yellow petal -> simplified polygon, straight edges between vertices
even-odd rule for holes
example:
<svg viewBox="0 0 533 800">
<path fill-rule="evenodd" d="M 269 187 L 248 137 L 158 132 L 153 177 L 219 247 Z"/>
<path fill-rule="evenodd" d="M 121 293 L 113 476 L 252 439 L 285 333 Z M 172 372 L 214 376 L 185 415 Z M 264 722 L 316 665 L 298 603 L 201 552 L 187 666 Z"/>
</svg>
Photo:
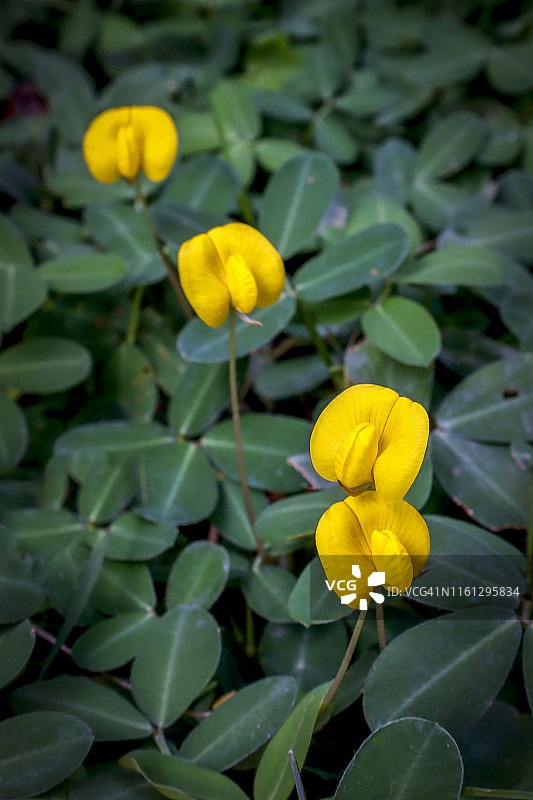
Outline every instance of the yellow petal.
<svg viewBox="0 0 533 800">
<path fill-rule="evenodd" d="M 385 581 L 384 585 L 388 588 L 398 589 L 400 593 L 406 592 L 413 580 L 413 568 L 411 559 L 407 550 L 393 531 L 387 530 L 379 531 L 374 529 L 371 541 L 372 555 L 376 570 L 385 573 Z"/>
<path fill-rule="evenodd" d="M 200 234 L 185 242 L 181 245 L 178 255 L 178 268 L 180 280 L 183 290 L 189 302 L 199 317 L 210 327 L 217 327 L 223 323 L 227 317 L 230 305 L 230 293 L 225 281 L 225 273 L 217 251 L 210 238 L 207 234 Z"/>
<path fill-rule="evenodd" d="M 414 575 L 420 570 L 426 562 L 430 551 L 430 540 L 428 528 L 422 516 L 410 504 L 403 500 L 392 502 L 386 502 L 378 492 L 368 492 L 357 497 L 347 497 L 345 501 L 357 518 L 365 539 L 371 547 L 373 531 L 392 531 L 396 536 L 409 555 L 412 562 Z"/>
<path fill-rule="evenodd" d="M 130 180 L 134 178 L 138 173 L 141 161 L 141 141 L 135 130 L 133 125 L 128 125 L 119 127 L 117 138 L 117 162 L 119 174 Z"/>
<path fill-rule="evenodd" d="M 175 124 L 170 115 L 163 109 L 152 106 L 133 106 L 132 111 L 132 123 L 142 142 L 142 157 L 141 166 L 147 177 L 152 181 L 157 182 L 163 180 L 170 172 L 174 163 L 178 147 L 178 137 Z"/>
<path fill-rule="evenodd" d="M 427 445 L 429 429 L 428 415 L 423 406 L 404 397 L 399 397 L 391 410 L 381 437 L 378 455 L 374 467 L 374 480 L 377 491 L 390 500 L 403 498 L 413 482 L 420 469 Z"/>
<path fill-rule="evenodd" d="M 112 183 L 120 178 L 120 172 L 118 167 L 117 152 L 118 133 L 121 127 L 127 127 L 131 120 L 131 110 L 127 107 L 110 109 L 99 114 L 90 124 L 84 136 L 82 144 L 83 154 L 89 170 L 95 179 L 104 183 Z"/>
<path fill-rule="evenodd" d="M 368 586 L 368 577 L 376 570 L 370 552 L 370 548 L 357 519 L 346 502 L 339 502 L 331 506 L 322 516 L 317 526 L 316 537 L 317 550 L 327 579 L 333 590 L 340 598 L 350 593 L 355 593 L 356 597 L 348 605 L 353 608 L 358 608 L 361 599 L 368 600 L 371 589 Z M 355 578 L 352 571 L 354 564 L 360 569 L 360 577 Z M 356 585 L 355 590 L 351 584 L 354 580 Z M 341 580 L 341 589 L 336 585 Z"/>
<path fill-rule="evenodd" d="M 338 481 L 348 493 L 357 493 L 357 490 L 364 491 L 372 481 L 372 470 L 378 451 L 378 439 L 374 426 L 368 423 L 359 423 L 344 440 L 337 452 L 335 460 L 335 472 Z"/>
<path fill-rule="evenodd" d="M 257 287 L 257 297 L 256 306 L 261 307 L 270 305 L 277 301 L 283 289 L 285 278 L 284 264 L 278 252 L 266 238 L 258 231 L 252 227 L 243 223 L 231 223 L 209 230 L 209 235 L 218 250 L 221 262 L 225 264 L 231 256 L 238 255 L 242 257 L 255 280 Z"/>
<path fill-rule="evenodd" d="M 231 301 L 231 305 L 238 311 L 246 314 L 253 310 L 256 304 L 258 291 L 256 282 L 252 273 L 241 255 L 231 255 L 225 263 L 226 282 L 230 293 Z"/>
<path fill-rule="evenodd" d="M 321 476 L 328 480 L 337 481 L 337 476 L 335 468 L 337 452 L 345 440 L 357 426 L 363 423 L 373 425 L 379 442 L 390 413 L 398 397 L 397 393 L 391 389 L 371 384 L 358 384 L 343 391 L 328 404 L 316 421 L 310 440 L 310 453 L 314 467 Z"/>
</svg>

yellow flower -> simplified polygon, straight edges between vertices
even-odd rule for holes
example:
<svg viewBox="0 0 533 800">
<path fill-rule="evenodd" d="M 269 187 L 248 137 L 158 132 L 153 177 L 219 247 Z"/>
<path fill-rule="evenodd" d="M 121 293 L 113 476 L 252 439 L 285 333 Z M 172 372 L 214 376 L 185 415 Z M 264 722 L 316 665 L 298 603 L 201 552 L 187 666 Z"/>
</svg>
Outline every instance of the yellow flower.
<svg viewBox="0 0 533 800">
<path fill-rule="evenodd" d="M 360 384 L 351 387 L 342 392 L 327 405 L 317 420 L 311 436 L 310 451 L 312 462 L 318 473 L 327 480 L 337 481 L 348 494 L 355 495 L 374 487 L 386 500 L 398 500 L 403 497 L 413 482 L 421 466 L 428 439 L 429 421 L 425 409 L 419 404 L 399 395 L 391 389 L 371 384 Z"/>
<path fill-rule="evenodd" d="M 132 182 L 141 168 L 151 181 L 157 182 L 162 180 L 169 174 L 174 162 L 178 146 L 178 137 L 175 125 L 169 114 L 163 109 L 151 106 L 126 106 L 107 110 L 98 115 L 90 124 L 83 139 L 83 153 L 89 170 L 95 179 L 104 183 L 113 183 L 122 176 Z"/>
<path fill-rule="evenodd" d="M 316 544 L 319 556 L 329 584 L 339 597 L 344 597 L 344 604 L 357 609 L 361 600 L 368 600 L 371 592 L 381 594 L 381 586 L 403 593 L 411 584 L 414 576 L 426 563 L 430 549 L 430 540 L 427 526 L 421 515 L 406 501 L 386 502 L 376 492 L 368 492 L 356 497 L 350 497 L 331 506 L 320 519 L 316 531 Z M 385 581 L 375 588 L 367 583 L 369 578 L 374 572 L 385 572 Z M 355 594 L 348 603 L 346 594 L 351 590 Z M 359 569 L 356 578 L 352 569 L 355 564 Z"/>
<path fill-rule="evenodd" d="M 262 234 L 252 227 L 243 223 L 229 223 L 198 235 L 183 243 L 178 254 L 179 275 L 183 290 L 190 304 L 204 323 L 211 327 L 217 327 L 224 323 L 230 307 L 243 314 L 247 314 L 256 307 L 264 307 L 275 303 L 282 291 L 285 277 L 284 264 L 278 252 Z"/>
</svg>

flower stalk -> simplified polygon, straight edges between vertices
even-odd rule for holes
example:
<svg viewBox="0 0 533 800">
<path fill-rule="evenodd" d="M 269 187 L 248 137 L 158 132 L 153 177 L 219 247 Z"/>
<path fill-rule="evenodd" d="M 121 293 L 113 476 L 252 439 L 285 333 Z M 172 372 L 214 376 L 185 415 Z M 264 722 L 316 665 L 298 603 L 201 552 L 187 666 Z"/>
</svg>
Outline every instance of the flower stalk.
<svg viewBox="0 0 533 800">
<path fill-rule="evenodd" d="M 261 561 L 265 560 L 266 553 L 262 544 L 255 532 L 255 516 L 248 483 L 241 431 L 239 406 L 236 371 L 235 340 L 235 322 L 236 314 L 235 309 L 230 308 L 229 337 L 229 376 L 231 407 L 238 467 L 243 499 L 246 512 L 254 538 L 258 555 Z"/>
<path fill-rule="evenodd" d="M 349 666 L 359 638 L 367 613 L 365 610 L 361 610 L 355 626 L 345 654 L 334 679 L 322 701 L 318 715 L 322 714 L 334 697 Z"/>
</svg>

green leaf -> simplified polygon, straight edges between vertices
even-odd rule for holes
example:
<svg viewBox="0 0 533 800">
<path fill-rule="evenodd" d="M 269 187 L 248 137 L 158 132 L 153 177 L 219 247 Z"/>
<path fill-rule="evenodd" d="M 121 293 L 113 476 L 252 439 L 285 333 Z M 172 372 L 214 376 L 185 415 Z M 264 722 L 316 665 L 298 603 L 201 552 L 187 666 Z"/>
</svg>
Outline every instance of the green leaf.
<svg viewBox="0 0 533 800">
<path fill-rule="evenodd" d="M 91 596 L 91 600 L 100 611 L 109 615 L 141 610 L 146 613 L 152 613 L 156 599 L 155 592 L 150 572 L 146 564 L 124 563 L 105 561 Z"/>
<path fill-rule="evenodd" d="M 446 432 L 453 432 L 484 441 L 495 442 L 508 442 L 514 439 L 533 439 L 533 354 L 525 353 L 495 361 L 471 373 L 458 384 L 445 398 L 439 407 L 436 416 L 438 427 Z"/>
<path fill-rule="evenodd" d="M 308 421 L 282 415 L 271 415 L 253 413 L 242 416 L 241 423 L 244 455 L 247 467 L 248 480 L 251 487 L 286 493 L 297 491 L 305 485 L 301 477 L 287 462 L 287 458 L 296 453 L 307 452 L 311 427 Z M 239 480 L 239 475 L 232 420 L 225 420 L 213 428 L 202 440 L 202 444 L 215 463 L 233 480 Z"/>
<path fill-rule="evenodd" d="M 153 369 L 149 361 L 138 347 L 133 344 L 123 343 L 114 351 L 109 359 L 105 364 L 102 374 L 103 392 L 110 397 L 125 411 L 129 418 L 140 421 L 147 421 L 151 419 L 155 412 L 158 400 L 158 394 L 154 379 Z"/>
<path fill-rule="evenodd" d="M 128 272 L 121 285 L 121 289 L 157 282 L 165 275 L 165 268 L 161 261 L 154 241 L 144 216 L 132 207 L 119 203 L 106 203 L 97 205 L 91 205 L 86 209 L 85 222 L 89 233 L 98 244 L 107 252 L 122 258 Z"/>
<path fill-rule="evenodd" d="M 422 797 L 426 800 L 457 800 L 461 792 L 463 780 L 463 765 L 459 748 L 450 734 L 435 722 L 413 716 L 406 717 L 384 725 L 365 740 L 346 769 L 337 788 L 334 800 L 349 800 L 357 796 L 373 796 L 382 800 L 396 800 L 402 797 Z"/>
<path fill-rule="evenodd" d="M 210 94 L 210 100 L 217 123 L 222 133 L 222 137 L 226 144 L 251 140 L 258 135 L 260 128 L 259 117 L 252 101 L 250 92 L 246 86 L 236 81 L 225 80 L 218 83 L 215 88 Z"/>
<path fill-rule="evenodd" d="M 200 112 L 192 111 L 178 114 L 176 120 L 176 124 L 179 131 L 179 150 L 182 157 L 199 152 L 213 150 L 221 146 L 221 138 L 213 114 L 209 112 Z"/>
<path fill-rule="evenodd" d="M 240 761 L 256 750 L 276 732 L 287 717 L 294 703 L 296 692 L 294 680 L 287 676 L 262 679 L 247 685 L 220 705 L 187 736 L 179 751 L 180 756 L 196 764 L 218 771 L 224 771 Z M 231 728 L 231 737 L 227 734 Z"/>
<path fill-rule="evenodd" d="M 22 670 L 28 661 L 32 653 L 35 643 L 35 637 L 33 633 L 32 626 L 29 620 L 25 620 L 16 625 L 2 628 L 0 632 L 0 687 L 3 687 L 13 681 Z"/>
<path fill-rule="evenodd" d="M 10 330 L 40 307 L 46 298 L 46 285 L 37 271 L 33 268 L 31 255 L 24 241 L 13 224 L 3 216 L 0 220 L 0 332 Z"/>
<path fill-rule="evenodd" d="M 533 711 L 533 630 L 531 626 L 525 629 L 523 640 L 522 651 L 522 662 L 526 691 L 530 707 Z"/>
<path fill-rule="evenodd" d="M 314 128 L 313 133 L 313 140 L 317 150 L 326 154 L 339 164 L 350 164 L 356 159 L 359 149 L 358 144 L 345 122 L 343 117 L 339 114 L 331 113 L 320 121 Z"/>
<path fill-rule="evenodd" d="M 508 448 L 478 443 L 445 431 L 437 429 L 431 433 L 431 450 L 436 475 L 448 495 L 475 519 L 493 530 L 511 527 L 527 527 L 529 514 L 528 506 L 529 476 L 511 457 Z"/>
<path fill-rule="evenodd" d="M 39 275 L 46 283 L 50 289 L 60 292 L 81 294 L 95 292 L 110 288 L 119 282 L 126 274 L 126 268 L 123 260 L 120 256 L 96 253 L 87 255 L 83 254 L 66 256 L 49 260 L 42 263 L 39 268 Z"/>
<path fill-rule="evenodd" d="M 274 172 L 281 168 L 281 166 L 294 157 L 305 153 L 306 149 L 298 143 L 289 139 L 286 140 L 275 137 L 264 137 L 255 144 L 255 153 L 258 161 L 262 168 L 268 172 Z"/>
<path fill-rule="evenodd" d="M 221 647 L 219 629 L 213 617 L 203 609 L 193 606 L 179 606 L 169 611 L 151 626 L 131 670 L 132 693 L 137 704 L 155 725 L 166 727 L 178 719 L 202 690 L 214 673 L 219 661 Z"/>
<path fill-rule="evenodd" d="M 45 578 L 40 562 L 31 557 L 14 553 L 0 559 L 0 625 L 9 624 L 22 620 L 38 611 L 46 595 L 46 591 L 43 584 Z"/>
<path fill-rule="evenodd" d="M 387 355 L 368 341 L 359 345 L 347 348 L 345 352 L 345 368 L 354 383 L 373 383 L 390 388 L 420 403 L 428 410 L 430 403 L 434 381 L 434 370 L 430 368 L 411 366 L 400 363 Z"/>
<path fill-rule="evenodd" d="M 396 224 L 378 223 L 329 246 L 323 253 L 315 257 L 299 268 L 295 275 L 295 289 L 302 300 L 307 301 L 323 300 L 345 294 L 389 275 L 395 271 L 406 257 L 409 249 L 409 238 L 405 230 Z"/>
<path fill-rule="evenodd" d="M 206 211 L 215 214 L 226 214 L 236 203 L 239 187 L 237 176 L 228 164 L 218 157 L 207 155 L 200 155 L 179 164 L 175 175 L 166 187 L 163 197 L 165 202 L 177 203 L 190 209 Z"/>
<path fill-rule="evenodd" d="M 57 214 L 50 214 L 37 207 L 20 203 L 11 206 L 9 213 L 9 218 L 24 234 L 29 240 L 35 240 L 48 239 L 60 241 L 76 241 L 80 239 L 82 234 L 82 225 L 78 220 Z M 28 265 L 32 263 L 28 253 L 23 257 Z"/>
<path fill-rule="evenodd" d="M 7 520 L 10 529 L 16 535 L 17 549 L 22 552 L 37 555 L 49 556 L 81 537 L 82 531 L 82 524 L 77 516 L 64 509 L 31 509 L 27 508 L 18 510 L 9 515 Z"/>
<path fill-rule="evenodd" d="M 395 296 L 387 298 L 366 311 L 363 315 L 361 323 L 365 334 L 371 343 L 402 363 L 414 366 L 428 367 L 438 354 L 441 346 L 440 331 L 434 319 L 424 306 L 408 298 Z"/>
<path fill-rule="evenodd" d="M 470 189 L 462 185 L 449 182 L 440 182 L 430 179 L 419 179 L 413 185 L 411 195 L 411 201 L 415 215 L 419 221 L 425 224 L 430 230 L 439 231 L 444 228 L 461 223 L 465 212 L 471 211 L 471 207 L 475 200 Z"/>
<path fill-rule="evenodd" d="M 430 515 L 426 517 L 431 539 L 431 552 L 423 573 L 416 578 L 417 601 L 435 607 L 453 611 L 462 608 L 484 605 L 496 605 L 514 609 L 526 587 L 521 572 L 523 557 L 519 550 L 500 537 L 474 525 L 451 518 Z M 443 588 L 449 590 L 445 595 Z"/>
<path fill-rule="evenodd" d="M 256 390 L 259 394 L 272 400 L 287 398 L 302 394 L 315 388 L 329 379 L 329 372 L 319 355 L 313 354 L 288 359 L 275 363 L 264 371 L 260 373 L 255 383 Z"/>
<path fill-rule="evenodd" d="M 435 285 L 444 284 L 456 284 L 464 286 L 496 286 L 503 283 L 505 274 L 505 267 L 502 257 L 491 248 L 470 246 L 452 245 L 428 254 L 402 268 L 395 278 L 398 283 Z"/>
<path fill-rule="evenodd" d="M 294 780 L 288 757 L 289 749 L 293 751 L 301 769 L 303 767 L 322 700 L 327 690 L 327 685 L 320 685 L 304 696 L 292 711 L 281 727 L 274 735 L 268 744 L 257 769 L 254 781 L 254 800 L 287 800 L 294 786 Z"/>
<path fill-rule="evenodd" d="M 463 610 L 428 621 L 407 630 L 393 639 L 373 664 L 365 684 L 363 706 L 366 719 L 373 730 L 392 720 L 409 715 L 421 715 L 441 725 L 451 732 L 459 731 L 477 720 L 488 708 L 500 690 L 512 666 L 521 638 L 520 623 L 512 612 L 496 607 Z M 416 668 L 413 668 L 413 653 L 417 653 Z M 489 658 L 491 669 L 485 668 Z"/>
<path fill-rule="evenodd" d="M 253 533 L 244 504 L 241 486 L 223 479 L 219 484 L 219 498 L 215 510 L 211 516 L 211 522 L 222 534 L 228 540 L 239 547 L 249 551 L 256 551 L 256 544 Z M 255 514 L 259 515 L 267 505 L 267 500 L 264 494 L 252 489 L 250 493 Z"/>
<path fill-rule="evenodd" d="M 466 232 L 468 243 L 476 246 L 491 247 L 529 263 L 533 263 L 533 213 L 530 209 L 522 210 L 494 207 L 485 212 L 479 219 L 468 226 Z"/>
<path fill-rule="evenodd" d="M 459 171 L 473 159 L 481 148 L 484 139 L 485 131 L 484 125 L 480 119 L 470 112 L 459 111 L 439 121 L 431 128 L 422 141 L 415 164 L 415 169 L 417 176 L 437 178 L 447 177 Z"/>
<path fill-rule="evenodd" d="M 296 582 L 296 578 L 289 572 L 280 567 L 272 565 L 262 565 L 249 572 L 242 581 L 242 590 L 248 604 L 253 611 L 260 616 L 270 621 L 277 622 L 292 622 L 291 618 L 287 609 L 287 605 L 290 594 Z"/>
<path fill-rule="evenodd" d="M 75 783 L 70 790 L 68 800 L 107 800 L 160 800 L 161 795 L 147 784 L 146 780 L 133 773 L 127 772 L 119 767 L 92 774 Z"/>
<path fill-rule="evenodd" d="M 333 622 L 327 625 L 320 625 L 307 629 L 295 624 L 289 625 L 268 622 L 265 627 L 261 641 L 260 659 L 262 668 L 267 675 L 293 675 L 299 692 L 307 692 L 324 682 L 333 679 L 342 660 L 348 642 L 345 625 L 341 622 Z"/>
<path fill-rule="evenodd" d="M 95 465 L 86 476 L 78 493 L 77 503 L 79 512 L 82 519 L 91 525 L 95 524 L 102 524 L 108 522 L 128 505 L 137 492 L 138 488 L 137 476 L 126 469 L 122 464 L 103 461 Z"/>
<path fill-rule="evenodd" d="M 91 373 L 92 361 L 89 351 L 75 341 L 49 337 L 43 338 L 28 338 L 18 344 L 12 346 L 0 353 L 0 383 L 24 393 L 43 394 L 55 393 L 72 387 L 84 380 Z"/>
<path fill-rule="evenodd" d="M 383 194 L 372 192 L 357 203 L 347 219 L 345 229 L 346 234 L 355 233 L 377 224 L 391 224 L 399 226 L 409 235 L 409 246 L 408 255 L 414 255 L 422 240 L 422 234 L 419 225 L 413 216 L 407 212 L 401 204 Z"/>
<path fill-rule="evenodd" d="M 337 172 L 331 160 L 324 155 L 316 154 L 301 154 L 287 161 L 271 178 L 264 193 L 260 222 L 260 229 L 286 260 L 310 242 L 336 190 L 338 179 Z"/>
<path fill-rule="evenodd" d="M 520 94 L 533 88 L 533 80 L 529 66 L 533 57 L 533 44 L 530 37 L 522 41 L 511 43 L 501 46 L 492 48 L 487 67 L 487 75 L 491 84 L 500 92 L 510 95 Z"/>
<path fill-rule="evenodd" d="M 190 763 L 178 757 L 147 750 L 137 750 L 122 757 L 119 762 L 124 767 L 135 770 L 144 777 L 146 781 L 157 789 L 159 794 L 174 800 L 211 800 L 215 797 L 219 800 L 248 800 L 241 788 L 227 777 Z"/>
<path fill-rule="evenodd" d="M 9 472 L 23 457 L 28 445 L 28 429 L 25 416 L 19 405 L 5 393 L 0 391 L 0 474 Z"/>
<path fill-rule="evenodd" d="M 75 641 L 72 651 L 72 658 L 79 667 L 94 672 L 108 671 L 119 668 L 138 655 L 145 637 L 155 619 L 154 614 L 143 611 L 132 611 L 109 618 L 95 624 L 86 631 Z"/>
<path fill-rule="evenodd" d="M 174 525 L 156 524 L 146 520 L 134 513 L 126 511 L 113 521 L 108 529 L 109 543 L 106 558 L 121 561 L 143 561 L 152 558 L 169 549 L 173 546 L 177 532 Z"/>
<path fill-rule="evenodd" d="M 198 605 L 206 609 L 210 609 L 222 592 L 228 579 L 230 565 L 227 551 L 222 546 L 214 544 L 208 541 L 195 541 L 182 550 L 172 567 L 167 582 L 165 600 L 167 609 L 180 605 Z"/>
<path fill-rule="evenodd" d="M 81 676 L 61 675 L 51 680 L 41 681 L 21 687 L 10 695 L 10 703 L 17 714 L 35 711 L 59 711 L 71 714 L 86 723 L 94 733 L 95 741 L 117 741 L 146 738 L 151 735 L 151 726 L 147 719 L 128 701 L 114 690 Z"/>
<path fill-rule="evenodd" d="M 195 522 L 208 517 L 215 507 L 217 496 L 217 487 L 214 473 L 201 449 L 192 443 L 180 442 L 149 451 L 141 458 L 140 469 L 141 493 L 141 505 L 136 508 L 137 513 L 150 520 L 161 523 L 174 525 Z"/>
<path fill-rule="evenodd" d="M 211 424 L 223 411 L 229 404 L 229 375 L 227 363 L 223 362 L 218 364 L 187 363 L 176 385 L 168 410 L 168 421 L 170 426 L 180 435 L 191 437 L 197 436 Z"/>
<path fill-rule="evenodd" d="M 404 204 L 409 197 L 413 178 L 413 169 L 416 158 L 416 150 L 407 140 L 391 137 L 384 142 L 375 152 L 373 160 L 373 171 L 378 191 L 398 203 Z"/>
<path fill-rule="evenodd" d="M 71 457 L 80 456 L 86 461 L 88 457 L 100 454 L 109 455 L 126 460 L 138 458 L 142 454 L 150 450 L 172 442 L 173 438 L 170 432 L 162 426 L 156 423 L 130 422 L 120 421 L 116 422 L 94 422 L 71 429 L 57 439 L 55 445 L 55 454 Z"/>
<path fill-rule="evenodd" d="M 264 345 L 282 331 L 294 315 L 296 307 L 294 297 L 284 292 L 277 302 L 270 306 L 255 310 L 248 316 L 262 323 L 261 327 L 251 326 L 240 319 L 235 320 L 235 341 L 236 359 L 246 355 Z M 205 324 L 197 317 L 191 321 L 182 329 L 177 342 L 181 355 L 189 361 L 209 363 L 218 362 L 227 362 L 229 358 L 229 319 L 221 326 L 213 329 Z"/>
<path fill-rule="evenodd" d="M 80 765 L 90 749 L 94 736 L 86 724 L 70 715 L 54 712 L 35 712 L 0 721 L 0 783 L 5 800 L 19 800 L 42 793 L 59 783 L 67 777 Z"/>
<path fill-rule="evenodd" d="M 268 552 L 276 555 L 292 551 L 304 545 L 315 532 L 318 521 L 322 515 L 332 503 L 342 500 L 345 495 L 339 486 L 332 484 L 331 488 L 310 493 L 300 494 L 279 500 L 269 505 L 261 511 L 256 520 L 255 528 L 257 534 L 267 548 Z"/>
<path fill-rule="evenodd" d="M 337 620 L 347 616 L 352 612 L 348 607 L 342 605 L 335 593 L 327 589 L 325 574 L 318 556 L 315 556 L 306 566 L 299 576 L 296 585 L 291 594 L 288 606 L 291 617 L 296 621 L 307 627 L 316 624 L 322 624 Z"/>
</svg>

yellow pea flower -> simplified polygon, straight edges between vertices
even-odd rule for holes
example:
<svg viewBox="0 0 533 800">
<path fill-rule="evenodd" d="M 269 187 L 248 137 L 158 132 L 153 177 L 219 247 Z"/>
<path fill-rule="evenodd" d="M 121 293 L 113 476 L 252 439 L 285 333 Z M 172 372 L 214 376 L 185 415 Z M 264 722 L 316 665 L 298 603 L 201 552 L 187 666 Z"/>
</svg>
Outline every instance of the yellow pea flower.
<svg viewBox="0 0 533 800">
<path fill-rule="evenodd" d="M 316 547 L 328 582 L 337 595 L 350 607 L 358 608 L 361 600 L 368 601 L 371 592 L 381 593 L 381 588 L 394 589 L 401 593 L 407 590 L 411 584 L 414 576 L 426 563 L 430 550 L 430 539 L 427 526 L 421 515 L 406 501 L 385 502 L 376 492 L 368 492 L 356 497 L 351 496 L 331 506 L 320 519 L 316 531 Z M 367 581 L 374 572 L 385 572 L 385 582 L 374 587 Z M 346 594 L 355 589 L 354 596 L 348 603 Z M 352 568 L 356 564 L 360 571 L 355 578 Z"/>
<path fill-rule="evenodd" d="M 273 304 L 279 297 L 283 289 L 285 277 L 284 264 L 278 252 L 261 233 L 249 225 L 235 222 L 214 228 L 183 243 L 178 254 L 178 269 L 182 288 L 190 304 L 203 322 L 211 327 L 218 327 L 226 320 L 230 307 L 242 314 L 248 314 L 256 307 L 263 307 Z"/>
<path fill-rule="evenodd" d="M 348 494 L 357 495 L 373 487 L 386 500 L 398 500 L 403 497 L 413 482 L 421 466 L 427 444 L 429 428 L 428 416 L 422 405 L 399 395 L 394 390 L 372 384 L 358 384 L 340 393 L 327 405 L 318 418 L 311 435 L 310 450 L 311 458 L 316 471 L 327 480 L 337 481 Z"/>
<path fill-rule="evenodd" d="M 157 182 L 162 180 L 169 174 L 174 162 L 178 146 L 178 137 L 175 125 L 170 115 L 163 109 L 151 106 L 127 106 L 107 110 L 98 115 L 91 123 L 85 134 L 82 147 L 87 166 L 94 178 L 103 183 L 111 183 L 123 177 L 132 182 L 141 168 L 151 181 Z"/>
</svg>

